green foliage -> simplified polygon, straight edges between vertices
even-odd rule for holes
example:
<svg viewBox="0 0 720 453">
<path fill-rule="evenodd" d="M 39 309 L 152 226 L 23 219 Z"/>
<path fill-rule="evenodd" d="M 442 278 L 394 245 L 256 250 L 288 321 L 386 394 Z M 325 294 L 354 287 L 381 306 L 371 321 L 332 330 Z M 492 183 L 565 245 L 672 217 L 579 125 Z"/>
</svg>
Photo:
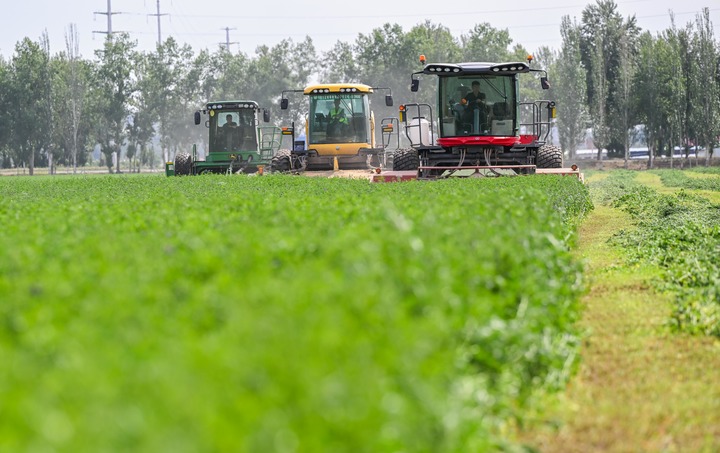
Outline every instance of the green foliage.
<svg viewBox="0 0 720 453">
<path fill-rule="evenodd" d="M 630 117 L 630 99 L 632 76 L 636 64 L 637 42 L 640 32 L 634 16 L 624 19 L 618 10 L 618 6 L 614 0 L 597 0 L 597 2 L 586 6 L 582 13 L 580 32 L 580 53 L 583 65 L 587 71 L 587 97 L 595 135 L 595 144 L 598 149 L 607 148 L 612 151 L 622 149 L 625 145 Z"/>
<path fill-rule="evenodd" d="M 699 173 L 709 175 L 720 175 L 720 167 L 695 167 L 691 169 L 693 170 L 687 170 L 693 173 Z"/>
<path fill-rule="evenodd" d="M 97 70 L 99 86 L 93 93 L 93 111 L 99 114 L 93 118 L 93 135 L 96 143 L 100 143 L 102 152 L 105 156 L 107 168 L 112 172 L 112 161 L 111 156 L 113 152 L 117 153 L 116 171 L 120 170 L 121 147 L 125 140 L 127 119 L 130 114 L 130 100 L 135 92 L 137 83 L 137 69 L 136 64 L 139 57 L 136 50 L 137 43 L 131 40 L 127 32 L 106 37 L 103 49 L 95 52 L 100 60 Z"/>
<path fill-rule="evenodd" d="M 463 61 L 477 61 L 500 62 L 510 60 L 510 47 L 513 41 L 507 29 L 500 30 L 493 27 L 487 22 L 477 24 L 465 35 L 461 37 L 463 56 Z M 524 61 L 524 54 L 519 61 Z"/>
<path fill-rule="evenodd" d="M 48 56 L 39 44 L 26 38 L 16 46 L 16 53 L 11 62 L 11 74 L 8 80 L 8 89 L 5 95 L 7 104 L 11 106 L 13 114 L 9 115 L 11 134 L 10 144 L 17 152 L 14 157 L 19 163 L 23 163 L 28 166 L 32 175 L 36 157 L 42 147 L 47 145 L 49 140 L 48 113 L 48 94 L 46 90 L 48 79 L 49 67 Z M 22 105 L 24 108 L 15 108 Z"/>
<path fill-rule="evenodd" d="M 550 75 L 557 89 L 553 89 L 551 98 L 556 100 L 558 112 L 558 118 L 557 122 L 560 142 L 563 148 L 571 159 L 585 135 L 589 118 L 587 107 L 586 74 L 581 60 L 580 45 L 580 29 L 578 24 L 570 21 L 569 16 L 563 16 L 560 30 L 563 41 L 562 48 L 556 61 L 550 69 Z"/>
<path fill-rule="evenodd" d="M 689 84 L 695 89 L 689 90 L 690 104 L 689 119 L 695 127 L 693 132 L 697 142 L 712 151 L 717 144 L 720 133 L 720 69 L 718 65 L 720 58 L 720 45 L 716 41 L 714 34 L 714 26 L 710 19 L 710 9 L 706 7 L 696 17 L 695 31 L 691 45 L 693 61 L 688 65 L 692 70 Z"/>
<path fill-rule="evenodd" d="M 608 177 L 600 180 L 589 183 L 593 203 L 603 204 L 607 205 L 618 199 L 632 189 L 642 185 L 634 180 L 637 172 L 625 170 L 614 170 Z M 589 172 L 586 172 L 586 177 L 590 177 Z"/>
<path fill-rule="evenodd" d="M 616 201 L 615 205 L 630 213 L 636 221 L 636 228 L 622 232 L 614 241 L 625 247 L 633 259 L 649 261 L 663 268 L 663 281 L 662 288 L 676 293 L 671 323 L 677 329 L 693 333 L 720 336 L 720 262 L 716 259 L 720 247 L 720 206 L 711 203 L 705 198 L 689 194 L 681 190 L 677 195 L 662 195 L 646 187 L 635 187 Z"/>
<path fill-rule="evenodd" d="M 685 189 L 700 190 L 720 191 L 720 178 L 711 176 L 707 177 L 691 177 L 687 175 L 686 171 L 676 170 L 656 170 L 652 172 L 659 175 L 664 186 L 671 187 L 677 187 Z M 720 174 L 720 170 L 707 168 L 704 172 L 700 167 L 692 171 L 700 170 L 697 173 L 704 173 L 710 175 Z"/>
<path fill-rule="evenodd" d="M 504 448 L 499 426 L 510 417 L 521 417 L 533 393 L 562 387 L 576 362 L 578 301 L 582 289 L 581 268 L 569 251 L 574 225 L 591 206 L 586 188 L 575 179 L 550 176 L 369 185 L 366 181 L 283 176 L 162 178 L 138 175 L 134 177 L 5 178 L 0 180 L 0 295 L 0 355 L 6 365 L 0 372 L 1 411 L 0 450 L 125 451 L 223 451 L 444 452 L 491 451 Z"/>
</svg>

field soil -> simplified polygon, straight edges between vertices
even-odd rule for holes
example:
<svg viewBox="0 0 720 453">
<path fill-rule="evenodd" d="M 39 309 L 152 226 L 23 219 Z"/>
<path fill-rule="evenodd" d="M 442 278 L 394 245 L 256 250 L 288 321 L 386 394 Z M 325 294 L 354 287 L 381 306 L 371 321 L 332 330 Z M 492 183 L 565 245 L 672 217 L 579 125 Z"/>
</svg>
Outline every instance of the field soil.
<svg viewBox="0 0 720 453">
<path fill-rule="evenodd" d="M 555 402 L 553 410 L 543 414 L 520 435 L 525 444 L 542 452 L 719 452 L 720 446 L 720 343 L 717 339 L 672 333 L 665 323 L 669 316 L 671 295 L 658 293 L 651 282 L 659 275 L 659 269 L 644 265 L 628 265 L 621 251 L 607 242 L 619 229 L 631 227 L 630 219 L 623 212 L 608 206 L 598 205 L 581 227 L 578 252 L 586 262 L 586 273 L 591 280 L 589 291 L 585 297 L 582 324 L 586 334 L 581 353 L 582 361 L 577 374 Z M 659 181 L 647 176 L 644 181 L 655 185 Z"/>
</svg>

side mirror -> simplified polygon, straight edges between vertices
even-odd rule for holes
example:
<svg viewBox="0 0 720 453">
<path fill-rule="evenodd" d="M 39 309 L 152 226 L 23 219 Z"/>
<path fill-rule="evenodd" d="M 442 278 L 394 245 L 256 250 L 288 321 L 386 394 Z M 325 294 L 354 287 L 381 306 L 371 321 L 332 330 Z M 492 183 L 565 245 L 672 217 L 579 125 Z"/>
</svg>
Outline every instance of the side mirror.
<svg viewBox="0 0 720 453">
<path fill-rule="evenodd" d="M 199 125 L 201 122 L 201 115 L 200 111 L 196 111 L 194 114 L 194 123 L 195 125 Z"/>
<path fill-rule="evenodd" d="M 281 99 L 281 103 L 280 105 L 282 110 L 286 110 L 287 109 L 289 104 L 289 100 L 287 98 L 283 98 Z"/>
<path fill-rule="evenodd" d="M 267 123 L 270 121 L 270 113 L 268 110 L 264 110 L 263 113 L 263 120 L 266 124 Z"/>
<path fill-rule="evenodd" d="M 411 82 L 411 86 L 410 88 L 412 92 L 417 92 L 419 88 L 419 79 L 412 79 Z"/>
<path fill-rule="evenodd" d="M 386 106 L 391 107 L 393 106 L 393 100 L 392 95 L 386 95 L 385 98 L 385 102 Z"/>
<path fill-rule="evenodd" d="M 550 84 L 547 77 L 541 77 L 541 85 L 543 90 L 546 90 L 550 88 Z"/>
</svg>

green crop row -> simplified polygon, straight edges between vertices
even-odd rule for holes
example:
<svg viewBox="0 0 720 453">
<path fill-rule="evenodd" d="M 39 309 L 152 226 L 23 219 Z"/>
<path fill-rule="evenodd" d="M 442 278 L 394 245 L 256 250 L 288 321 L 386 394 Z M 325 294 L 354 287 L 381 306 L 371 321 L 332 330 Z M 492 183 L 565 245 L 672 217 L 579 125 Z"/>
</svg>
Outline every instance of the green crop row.
<svg viewBox="0 0 720 453">
<path fill-rule="evenodd" d="M 703 167 L 697 166 L 699 167 L 693 167 L 687 170 L 691 172 L 704 174 L 711 175 L 720 175 L 720 167 Z"/>
<path fill-rule="evenodd" d="M 705 198 L 687 193 L 683 190 L 674 195 L 662 195 L 646 187 L 635 187 L 616 201 L 615 205 L 630 213 L 637 223 L 637 228 L 622 232 L 615 240 L 630 252 L 632 258 L 647 260 L 663 268 L 663 289 L 673 291 L 676 295 L 671 324 L 678 329 L 689 332 L 720 336 L 720 262 L 717 258 L 720 247 L 720 206 L 711 203 Z"/>
<path fill-rule="evenodd" d="M 618 169 L 608 173 L 606 177 L 596 179 L 588 184 L 592 200 L 594 203 L 606 205 L 611 203 L 632 189 L 641 185 L 634 179 L 638 172 L 622 169 Z M 585 175 L 589 178 L 589 173 Z"/>
<path fill-rule="evenodd" d="M 699 190 L 720 191 L 720 178 L 712 177 L 717 174 L 714 170 L 710 169 L 701 170 L 702 167 L 692 168 L 692 172 L 708 175 L 705 177 L 691 177 L 686 173 L 691 170 L 654 170 L 653 173 L 658 174 L 663 184 L 667 187 L 675 187 L 693 190 Z"/>
<path fill-rule="evenodd" d="M 509 418 L 520 418 L 535 393 L 562 387 L 576 363 L 578 300 L 583 288 L 581 268 L 570 252 L 575 225 L 591 206 L 586 188 L 570 177 L 536 177 L 373 184 L 365 181 L 266 175 L 262 177 L 201 177 L 109 176 L 6 178 L 0 180 L 0 451 L 69 451 L 426 452 L 491 451 L 502 447 L 501 426 Z"/>
</svg>

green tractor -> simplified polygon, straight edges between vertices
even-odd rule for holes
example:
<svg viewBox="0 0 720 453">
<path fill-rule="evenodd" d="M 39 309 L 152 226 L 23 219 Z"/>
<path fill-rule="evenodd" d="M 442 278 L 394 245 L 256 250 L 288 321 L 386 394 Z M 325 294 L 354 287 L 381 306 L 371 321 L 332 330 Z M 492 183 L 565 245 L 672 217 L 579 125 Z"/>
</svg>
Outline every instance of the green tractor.
<svg viewBox="0 0 720 453">
<path fill-rule="evenodd" d="M 265 166 L 269 166 L 273 156 L 282 144 L 282 130 L 277 126 L 260 126 L 260 107 L 256 101 L 239 101 L 220 101 L 207 103 L 204 109 L 195 112 L 194 121 L 196 125 L 201 124 L 202 115 L 209 115 L 204 125 L 210 130 L 205 160 L 198 160 L 197 145 L 193 145 L 192 153 L 177 153 L 174 162 L 166 162 L 166 176 L 180 176 L 210 173 L 226 174 L 263 172 Z M 269 111 L 263 109 L 263 122 L 268 123 L 270 119 Z"/>
</svg>

